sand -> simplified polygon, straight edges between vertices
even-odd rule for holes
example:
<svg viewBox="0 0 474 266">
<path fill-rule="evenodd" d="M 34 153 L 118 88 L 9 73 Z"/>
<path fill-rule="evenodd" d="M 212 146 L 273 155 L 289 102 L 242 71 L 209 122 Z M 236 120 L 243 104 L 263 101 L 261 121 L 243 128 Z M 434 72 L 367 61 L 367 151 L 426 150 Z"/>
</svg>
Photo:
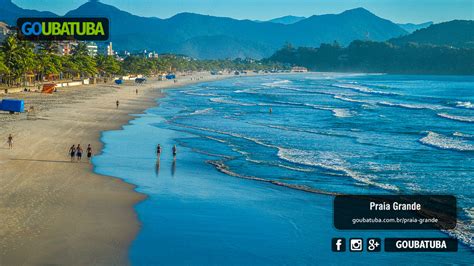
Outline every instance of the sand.
<svg viewBox="0 0 474 266">
<path fill-rule="evenodd" d="M 60 89 L 57 93 L 50 95 L 35 93 L 20 93 L 6 97 L 25 99 L 26 109 L 33 104 L 36 114 L 28 119 L 26 114 L 16 115 L 0 113 L 0 265 L 49 264 L 87 265 L 94 264 L 110 264 L 119 265 L 128 264 L 128 248 L 140 227 L 132 206 L 145 197 L 135 192 L 133 186 L 115 178 L 102 176 L 93 173 L 91 164 L 84 158 L 82 163 L 71 163 L 67 152 L 71 145 L 80 143 L 84 148 L 91 143 L 95 154 L 101 150 L 100 131 L 118 129 L 132 118 L 129 114 L 139 113 L 149 107 L 156 105 L 155 99 L 161 96 L 161 89 L 217 79 L 225 76 L 216 77 L 201 73 L 178 77 L 179 82 L 149 80 L 147 85 L 136 85 L 131 83 L 120 86 L 108 85 L 94 85 Z M 14 149 L 9 150 L 5 140 L 10 132 L 14 137 Z M 117 110 L 115 100 L 121 101 Z M 135 89 L 140 90 L 136 96 Z"/>
</svg>

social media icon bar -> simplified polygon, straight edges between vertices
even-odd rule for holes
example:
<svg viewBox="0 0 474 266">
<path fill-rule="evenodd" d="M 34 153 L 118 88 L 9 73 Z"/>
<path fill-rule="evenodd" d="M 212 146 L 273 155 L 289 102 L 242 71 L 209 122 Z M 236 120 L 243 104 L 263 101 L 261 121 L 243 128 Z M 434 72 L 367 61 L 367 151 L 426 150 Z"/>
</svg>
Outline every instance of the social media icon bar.
<svg viewBox="0 0 474 266">
<path fill-rule="evenodd" d="M 379 238 L 368 238 L 367 241 L 367 251 L 370 252 L 380 252 L 381 250 L 381 239 Z"/>
<path fill-rule="evenodd" d="M 332 241 L 332 251 L 335 252 L 345 252 L 346 250 L 346 239 L 344 238 L 333 238 Z"/>
<path fill-rule="evenodd" d="M 351 238 L 350 241 L 350 251 L 353 252 L 362 252 L 363 250 L 363 239 L 361 238 Z"/>
</svg>

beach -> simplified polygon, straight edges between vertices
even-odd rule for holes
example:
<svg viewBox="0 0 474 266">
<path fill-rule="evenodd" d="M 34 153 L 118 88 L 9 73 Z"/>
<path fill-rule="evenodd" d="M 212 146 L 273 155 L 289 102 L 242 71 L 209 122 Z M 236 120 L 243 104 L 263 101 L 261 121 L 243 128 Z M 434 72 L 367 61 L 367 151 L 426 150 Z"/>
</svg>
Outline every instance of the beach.
<svg viewBox="0 0 474 266">
<path fill-rule="evenodd" d="M 332 218 L 332 193 L 357 194 L 425 193 L 450 193 L 455 190 L 460 196 L 460 226 L 470 221 L 464 214 L 471 205 L 471 187 L 448 186 L 470 169 L 456 166 L 461 159 L 468 165 L 473 161 L 465 154 L 471 139 L 455 137 L 461 133 L 471 136 L 474 132 L 460 121 L 438 116 L 438 112 L 467 116 L 472 111 L 457 107 L 469 97 L 469 89 L 462 95 L 423 90 L 422 98 L 410 89 L 414 86 L 424 88 L 425 82 L 413 81 L 411 77 L 322 73 L 268 75 L 220 80 L 228 77 L 199 74 L 178 78 L 179 83 L 150 81 L 147 85 L 91 86 L 62 91 L 52 95 L 18 94 L 37 109 L 36 120 L 3 115 L 0 136 L 14 135 L 14 150 L 8 150 L 5 143 L 0 150 L 0 209 L 4 215 L 0 216 L 0 264 L 49 264 L 224 265 L 288 265 L 338 264 L 356 258 L 361 266 L 367 259 L 379 264 L 391 261 L 429 265 L 442 261 L 465 264 L 472 260 L 473 253 L 468 240 L 463 240 L 457 253 L 414 254 L 396 253 L 332 253 L 330 244 L 333 237 L 448 237 L 440 231 L 342 231 L 334 228 Z M 70 145 L 79 143 L 85 148 L 90 142 L 96 155 L 91 163 L 70 163 L 68 152 Z M 448 80 L 423 77 L 442 86 L 469 87 L 470 78 L 460 77 Z M 472 231 L 461 228 L 453 235 L 461 239 L 472 236 Z M 157 143 L 162 145 L 163 151 L 158 161 L 155 152 Z M 407 129 L 403 117 L 417 117 Z M 177 160 L 173 159 L 171 148 L 178 145 Z M 429 176 L 446 176 L 450 178 L 432 180 Z M 426 119 L 436 120 L 427 129 Z M 164 91 L 167 97 L 162 97 L 161 88 L 175 88 Z M 426 96 L 441 97 L 432 102 Z M 438 163 L 432 156 L 445 158 Z"/>
<path fill-rule="evenodd" d="M 35 109 L 35 117 L 27 119 L 26 114 L 12 115 L 1 113 L 0 118 L 0 135 L 3 139 L 0 148 L 0 213 L 0 265 L 49 264 L 84 265 L 89 264 L 128 264 L 127 249 L 140 227 L 139 223 L 133 209 L 134 204 L 143 199 L 144 195 L 134 192 L 134 187 L 118 179 L 93 174 L 91 165 L 84 156 L 82 163 L 71 163 L 67 152 L 71 145 L 80 143 L 85 149 L 88 143 L 92 145 L 94 154 L 100 153 L 102 145 L 99 139 L 102 131 L 118 129 L 133 117 L 128 114 L 137 114 L 149 107 L 156 105 L 156 99 L 161 96 L 161 89 L 221 78 L 202 73 L 178 77 L 178 82 L 149 80 L 147 84 L 137 85 L 130 83 L 119 86 L 109 84 L 84 86 L 72 88 L 61 88 L 55 94 L 23 93 L 6 95 L 3 97 L 24 99 L 26 109 L 33 105 Z M 5 141 L 9 133 L 14 136 L 14 148 L 10 151 Z M 115 101 L 120 100 L 120 107 L 116 108 Z"/>
</svg>

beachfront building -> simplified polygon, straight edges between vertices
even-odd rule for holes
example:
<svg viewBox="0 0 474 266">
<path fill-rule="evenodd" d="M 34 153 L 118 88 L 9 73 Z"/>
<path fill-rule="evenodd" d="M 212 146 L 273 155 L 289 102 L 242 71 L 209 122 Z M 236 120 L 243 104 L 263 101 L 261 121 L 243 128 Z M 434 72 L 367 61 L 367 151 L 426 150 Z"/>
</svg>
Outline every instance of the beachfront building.
<svg viewBox="0 0 474 266">
<path fill-rule="evenodd" d="M 291 71 L 291 72 L 302 73 L 308 72 L 308 69 L 304 67 L 296 66 L 292 68 Z"/>
<path fill-rule="evenodd" d="M 91 56 L 96 56 L 98 53 L 98 47 L 96 43 L 92 42 L 88 42 L 87 44 L 86 42 L 87 51 L 88 49 L 88 54 Z"/>
<path fill-rule="evenodd" d="M 57 47 L 59 56 L 60 55 L 70 55 L 72 51 L 73 47 L 77 45 L 77 42 L 71 41 L 61 41 L 63 42 L 59 42 Z"/>
<path fill-rule="evenodd" d="M 99 43 L 98 46 L 98 53 L 104 55 L 108 56 L 112 56 L 116 54 L 115 53 L 113 49 L 112 42 L 106 42 L 104 43 Z"/>
<path fill-rule="evenodd" d="M 150 58 L 158 58 L 158 53 L 154 52 L 149 52 L 147 57 Z"/>
<path fill-rule="evenodd" d="M 113 46 L 112 47 L 112 42 L 108 42 L 110 43 L 106 46 L 106 55 L 110 56 L 114 55 Z"/>
</svg>

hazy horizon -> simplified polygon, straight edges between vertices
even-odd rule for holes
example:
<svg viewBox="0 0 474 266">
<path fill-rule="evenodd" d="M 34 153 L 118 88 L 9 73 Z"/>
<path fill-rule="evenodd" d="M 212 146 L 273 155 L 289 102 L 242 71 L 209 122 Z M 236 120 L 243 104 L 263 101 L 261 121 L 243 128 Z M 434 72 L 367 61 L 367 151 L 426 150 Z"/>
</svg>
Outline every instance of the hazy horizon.
<svg viewBox="0 0 474 266">
<path fill-rule="evenodd" d="M 474 2 L 469 0 L 436 0 L 432 1 L 426 0 L 413 1 L 405 0 L 388 0 L 380 1 L 372 0 L 358 1 L 350 0 L 346 1 L 330 2 L 326 0 L 252 0 L 164 0 L 160 1 L 140 0 L 101 0 L 102 3 L 112 5 L 120 9 L 139 16 L 150 17 L 168 18 L 178 13 L 188 12 L 239 19 L 262 20 L 267 20 L 288 15 L 309 17 L 313 15 L 332 14 L 340 13 L 346 10 L 361 7 L 365 8 L 380 17 L 399 23 L 423 23 L 429 21 L 437 23 L 457 19 L 473 20 L 474 15 Z M 86 2 L 86 0 L 72 0 L 65 2 L 61 0 L 45 0 L 41 1 L 31 0 L 13 0 L 12 2 L 23 8 L 34 9 L 42 11 L 50 11 L 62 16 L 69 11 L 75 9 Z"/>
</svg>

